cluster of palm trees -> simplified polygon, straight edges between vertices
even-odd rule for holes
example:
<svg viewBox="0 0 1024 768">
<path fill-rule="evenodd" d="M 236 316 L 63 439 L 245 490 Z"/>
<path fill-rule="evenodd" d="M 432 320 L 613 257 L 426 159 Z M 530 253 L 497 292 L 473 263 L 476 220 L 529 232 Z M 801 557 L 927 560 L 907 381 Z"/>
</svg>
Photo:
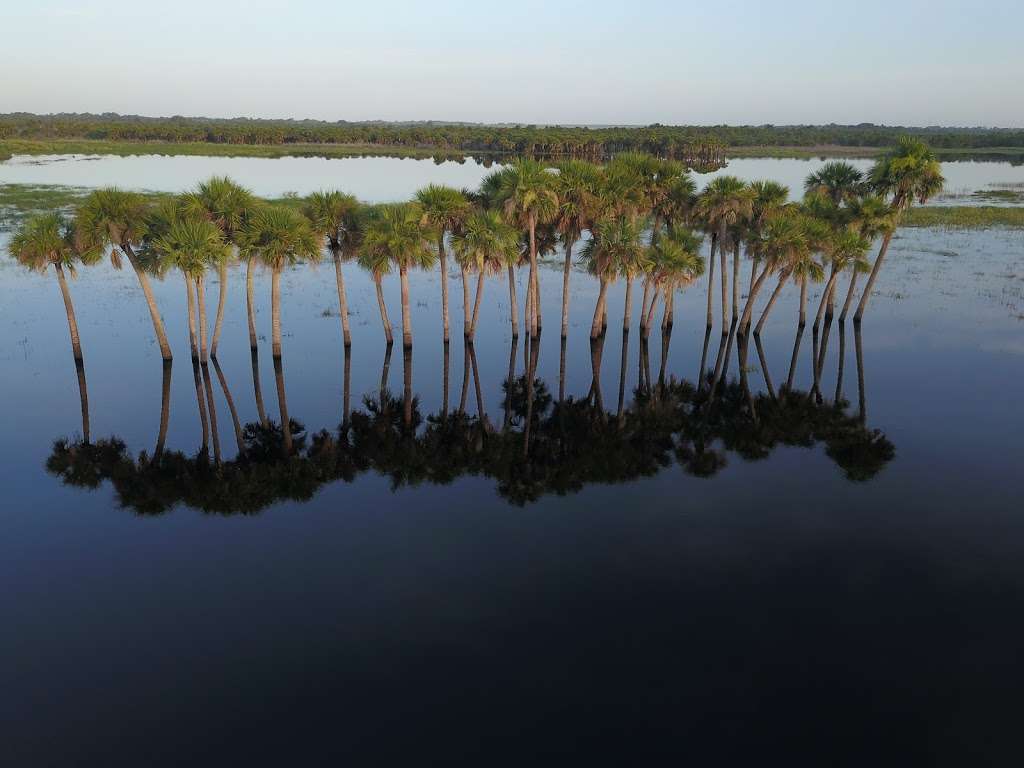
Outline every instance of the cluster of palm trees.
<svg viewBox="0 0 1024 768">
<path fill-rule="evenodd" d="M 593 339 L 606 332 L 608 287 L 619 278 L 625 281 L 624 332 L 631 327 L 633 283 L 643 281 L 640 334 L 648 336 L 659 300 L 664 308 L 663 327 L 672 327 L 675 295 L 707 271 L 707 326 L 713 326 L 715 256 L 720 266 L 722 332 L 748 333 L 757 299 L 771 277 L 777 280 L 754 331 L 758 334 L 784 285 L 791 280 L 800 284 L 799 326 L 805 325 L 808 282 L 826 280 L 815 322 L 831 315 L 841 274 L 851 274 L 840 320 L 844 320 L 854 298 L 858 274 L 868 270 L 867 252 L 874 238 L 882 241 L 854 318 L 861 321 L 901 212 L 915 201 L 924 201 L 941 190 L 943 179 L 934 154 L 920 140 L 905 138 L 865 175 L 845 162 L 832 162 L 807 178 L 802 202 L 788 202 L 789 189 L 770 181 L 746 183 L 732 176 L 717 176 L 701 193 L 682 164 L 639 153 L 622 153 L 603 166 L 577 160 L 547 165 L 531 159 L 518 159 L 487 176 L 476 191 L 429 185 L 407 203 L 369 206 L 339 191 L 315 192 L 296 205 L 265 203 L 227 178 L 212 178 L 189 192 L 151 205 L 142 195 L 113 188 L 96 190 L 84 199 L 70 219 L 51 212 L 29 220 L 10 242 L 14 257 L 36 270 L 54 268 L 64 299 L 75 358 L 81 360 L 81 345 L 65 272 L 109 254 L 117 268 L 126 259 L 139 279 L 163 359 L 172 357 L 149 277 L 179 271 L 187 288 L 191 355 L 203 363 L 216 354 L 226 307 L 228 265 L 237 260 L 247 264 L 247 304 L 250 346 L 256 348 L 253 269 L 261 263 L 271 271 L 272 353 L 281 357 L 280 278 L 284 269 L 299 262 L 319 260 L 326 249 L 333 257 L 344 345 L 352 344 L 342 264 L 353 259 L 370 272 L 375 283 L 383 330 L 389 345 L 394 337 L 382 290 L 383 277 L 396 270 L 401 281 L 402 345 L 413 346 L 408 271 L 440 267 L 444 340 L 449 341 L 448 255 L 461 267 L 464 337 L 472 341 L 478 324 L 485 276 L 508 271 L 513 338 L 519 333 L 515 269 L 528 268 L 523 326 L 533 340 L 542 330 L 539 260 L 561 244 L 564 251 L 561 334 L 567 336 L 573 251 L 581 241 L 580 260 L 601 284 L 590 332 Z M 219 294 L 212 338 L 208 337 L 205 286 L 208 271 L 219 272 Z M 741 304 L 740 263 L 743 254 L 751 262 L 746 301 Z M 700 253 L 704 236 L 710 236 L 710 254 L 707 260 Z M 475 300 L 470 299 L 470 274 L 477 277 Z M 726 255 L 732 253 L 731 290 Z"/>
</svg>

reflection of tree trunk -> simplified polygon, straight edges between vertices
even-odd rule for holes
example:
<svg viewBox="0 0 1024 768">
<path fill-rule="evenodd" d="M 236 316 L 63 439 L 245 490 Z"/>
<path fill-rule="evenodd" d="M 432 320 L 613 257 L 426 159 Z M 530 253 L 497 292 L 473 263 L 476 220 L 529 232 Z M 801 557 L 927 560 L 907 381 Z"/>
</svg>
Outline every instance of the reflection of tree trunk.
<svg viewBox="0 0 1024 768">
<path fill-rule="evenodd" d="M 478 274 L 476 292 L 472 316 L 472 320 L 470 326 L 470 338 L 473 339 L 476 333 L 480 307 L 482 299 L 485 275 L 485 271 L 481 269 Z"/>
<path fill-rule="evenodd" d="M 249 259 L 247 264 L 246 273 L 246 299 L 249 340 L 251 349 L 256 349 L 257 345 L 257 339 L 254 315 L 254 281 L 253 277 L 254 259 Z"/>
<path fill-rule="evenodd" d="M 401 298 L 403 333 L 403 347 L 410 347 L 412 344 L 412 336 L 408 274 L 407 268 L 404 264 L 400 266 L 400 276 Z"/>
<path fill-rule="evenodd" d="M 476 397 L 479 420 L 482 426 L 487 418 L 483 406 L 482 390 L 479 375 L 478 365 L 474 346 L 471 341 L 468 346 L 468 351 L 471 363 Z"/>
<path fill-rule="evenodd" d="M 790 271 L 785 271 L 781 275 L 777 285 L 770 297 L 768 302 L 764 309 L 754 332 L 758 337 L 761 333 L 768 316 L 790 275 Z M 765 271 L 767 273 L 767 265 Z"/>
<path fill-rule="evenodd" d="M 825 362 L 832 323 L 831 316 L 824 323 L 822 334 L 822 339 L 818 357 L 816 361 L 818 384 L 820 397 L 820 382 Z"/>
<path fill-rule="evenodd" d="M 90 442 L 90 417 L 89 410 L 87 386 L 84 365 L 84 361 L 76 358 L 75 362 L 80 398 L 80 402 L 82 421 L 82 435 L 83 441 L 87 446 Z"/>
<path fill-rule="evenodd" d="M 511 311 L 511 325 L 513 338 L 517 338 L 519 333 L 518 324 L 518 306 L 516 292 L 515 275 L 514 266 L 508 266 L 508 275 Z"/>
<path fill-rule="evenodd" d="M 170 401 L 170 392 L 172 361 L 168 360 L 163 362 L 161 405 L 161 409 L 158 436 L 154 453 L 154 459 L 159 459 L 162 455 L 164 448 L 168 429 Z"/>
<path fill-rule="evenodd" d="M 471 325 L 472 327 L 469 293 L 469 276 L 468 269 L 465 265 L 461 265 L 461 281 L 463 298 L 464 320 L 463 318 L 464 338 L 469 338 L 471 334 Z"/>
<path fill-rule="evenodd" d="M 794 343 L 789 372 L 787 378 L 786 389 L 789 393 L 793 388 L 793 384 L 802 336 L 804 332 L 804 325 L 799 325 Z"/>
<path fill-rule="evenodd" d="M 374 278 L 377 300 L 387 344 L 389 345 L 393 343 L 393 338 L 392 327 L 390 323 L 383 294 L 382 285 L 382 277 L 380 273 L 374 272 Z"/>
<path fill-rule="evenodd" d="M 527 405 L 526 422 L 524 432 L 524 439 L 523 452 L 524 458 L 528 453 L 530 435 L 532 426 L 534 405 L 534 379 L 537 368 L 539 356 L 540 341 L 539 334 L 532 339 L 529 364 L 527 368 Z"/>
<path fill-rule="evenodd" d="M 697 379 L 697 389 L 698 393 L 703 386 L 703 382 L 705 378 L 707 355 L 712 326 L 709 323 L 706 327 L 699 372 Z"/>
<path fill-rule="evenodd" d="M 629 329 L 624 329 L 622 335 L 622 346 L 617 408 L 617 419 L 621 422 L 623 416 L 625 387 L 628 353 Z"/>
<path fill-rule="evenodd" d="M 469 340 L 464 338 L 464 366 L 459 411 L 460 413 L 465 414 L 468 394 L 470 370 L 469 349 Z"/>
<path fill-rule="evenodd" d="M 64 272 L 63 266 L 59 263 L 55 263 L 54 265 L 66 312 L 67 319 L 74 360 L 79 361 L 83 360 L 78 327 L 70 292 Z"/>
<path fill-rule="evenodd" d="M 893 235 L 891 230 L 884 235 L 882 243 L 871 272 L 862 294 L 861 299 L 854 317 L 854 322 L 860 322 L 866 309 L 870 297 Z"/>
<path fill-rule="evenodd" d="M 667 366 L 667 361 L 669 353 L 672 326 L 663 324 L 661 339 L 661 357 L 658 381 L 660 389 L 664 391 Z"/>
<path fill-rule="evenodd" d="M 272 354 L 273 358 L 280 358 L 282 353 L 280 308 L 281 298 L 280 290 L 281 268 L 275 267 L 272 271 Z"/>
<path fill-rule="evenodd" d="M 205 398 L 203 394 L 203 390 L 200 375 L 199 363 L 197 359 L 193 359 L 192 363 L 193 367 L 194 382 L 201 422 L 202 432 L 202 440 L 201 451 L 204 455 L 208 453 L 208 435 L 209 429 Z"/>
<path fill-rule="evenodd" d="M 331 247 L 336 276 L 336 281 L 339 303 L 339 310 L 343 334 L 343 343 L 346 348 L 351 346 L 351 334 L 346 292 L 341 260 L 341 251 L 340 247 Z"/>
<path fill-rule="evenodd" d="M 412 346 L 403 346 L 403 421 L 404 425 L 407 430 L 412 427 Z"/>
<path fill-rule="evenodd" d="M 343 426 L 347 427 L 349 423 L 350 413 L 351 381 L 351 352 L 350 345 L 346 345 L 344 349 L 344 367 L 343 390 Z"/>
<path fill-rule="evenodd" d="M 834 398 L 834 403 L 837 407 L 842 400 L 843 392 L 843 381 L 845 362 L 845 323 L 841 320 L 838 325 L 839 333 L 839 357 L 836 388 Z"/>
<path fill-rule="evenodd" d="M 812 368 L 812 385 L 808 395 L 809 399 L 817 394 L 819 381 L 818 376 L 819 337 L 818 329 L 812 326 L 812 354 L 811 358 Z"/>
<path fill-rule="evenodd" d="M 203 363 L 201 367 L 205 395 L 207 400 L 210 418 L 210 428 L 213 445 L 215 463 L 220 464 L 221 460 L 221 455 L 219 437 L 219 431 L 212 385 L 207 364 Z"/>
<path fill-rule="evenodd" d="M 513 336 L 510 347 L 509 366 L 506 381 L 505 413 L 504 418 L 504 428 L 507 428 L 511 419 L 511 409 L 512 399 L 515 383 L 515 361 L 517 350 L 518 340 L 518 336 Z"/>
<path fill-rule="evenodd" d="M 219 295 L 211 346 L 211 356 L 216 357 L 222 327 L 227 294 L 227 285 L 228 273 L 226 260 L 222 259 L 219 265 Z"/>
<path fill-rule="evenodd" d="M 287 405 L 283 372 L 283 365 L 280 355 L 273 358 L 274 365 L 280 418 L 283 440 L 283 447 L 286 454 L 291 454 L 293 445 L 293 441 L 289 414 Z"/>
<path fill-rule="evenodd" d="M 558 402 L 565 402 L 565 350 L 567 339 L 563 335 L 562 340 L 561 349 L 558 358 Z"/>
<path fill-rule="evenodd" d="M 859 324 L 854 324 L 854 336 L 857 368 L 858 382 L 859 419 L 862 424 L 866 424 L 866 402 L 864 370 L 862 344 L 861 329 Z"/>
<path fill-rule="evenodd" d="M 265 428 L 268 426 L 268 420 L 266 414 L 262 395 L 258 359 L 258 351 L 256 347 L 251 347 L 251 358 L 254 392 L 258 415 L 261 426 Z"/>
<path fill-rule="evenodd" d="M 595 309 L 590 336 L 593 340 L 602 334 L 602 312 L 606 298 L 608 286 L 608 280 L 603 277 L 600 280 L 600 290 Z"/>
<path fill-rule="evenodd" d="M 573 243 L 571 240 L 566 239 L 565 244 L 565 255 L 563 271 L 563 290 L 562 303 L 561 336 L 563 339 L 567 337 L 568 325 L 569 295 L 569 291 L 571 267 L 571 258 Z"/>
<path fill-rule="evenodd" d="M 188 273 L 183 273 L 187 295 L 187 307 L 190 347 L 191 351 L 191 356 L 194 361 L 199 359 L 195 302 L 195 297 L 192 290 L 192 283 Z"/>
<path fill-rule="evenodd" d="M 734 241 L 733 257 L 732 299 L 732 312 L 730 322 L 735 324 L 738 320 L 740 315 L 739 310 L 739 295 L 740 291 L 739 286 L 740 260 L 740 244 L 738 240 Z"/>
<path fill-rule="evenodd" d="M 379 393 L 380 406 L 383 408 L 385 400 L 385 395 L 388 388 L 388 384 L 390 364 L 393 344 L 387 344 L 382 368 L 382 372 Z"/>
<path fill-rule="evenodd" d="M 601 388 L 601 368 L 605 336 L 603 335 L 591 340 L 592 385 L 592 390 L 595 400 L 595 404 L 602 417 L 604 416 L 603 400 Z"/>
<path fill-rule="evenodd" d="M 736 323 L 731 323 L 730 325 L 726 351 L 726 355 L 723 369 L 722 378 L 727 380 L 727 373 L 731 358 L 731 353 L 736 335 L 737 325 Z"/>
<path fill-rule="evenodd" d="M 723 226 L 719 236 L 719 255 L 721 278 L 721 305 L 722 333 L 725 334 L 727 325 L 728 283 L 728 275 L 726 269 L 727 264 L 726 257 L 725 239 L 724 226 Z"/>
<path fill-rule="evenodd" d="M 171 359 L 172 356 L 164 328 L 147 275 L 138 260 L 131 246 L 126 243 L 122 243 L 121 248 L 128 258 L 136 274 L 139 283 L 145 297 L 160 350 L 163 359 Z"/>
<path fill-rule="evenodd" d="M 209 360 L 209 354 L 207 327 L 206 298 L 205 289 L 205 277 L 201 274 L 195 279 L 197 298 L 199 322 L 200 359 L 204 364 Z"/>
<path fill-rule="evenodd" d="M 738 359 L 740 383 L 746 397 L 751 416 L 754 421 L 758 421 L 754 399 L 749 384 L 747 369 L 747 365 L 749 349 L 749 339 L 744 335 L 740 335 L 737 342 L 738 348 Z"/>
<path fill-rule="evenodd" d="M 244 446 L 242 429 L 231 393 L 222 370 L 216 357 L 214 355 L 212 363 L 228 407 L 232 421 L 235 434 L 238 452 L 240 457 L 244 451 Z"/>
<path fill-rule="evenodd" d="M 755 334 L 754 339 L 758 355 L 763 377 L 765 382 L 768 393 L 772 400 L 777 400 L 765 354 L 761 343 L 760 336 Z"/>
<path fill-rule="evenodd" d="M 713 326 L 713 304 L 714 282 L 714 270 L 717 240 L 717 234 L 713 234 L 712 237 L 710 255 L 709 261 L 707 297 L 707 307 L 706 324 L 709 329 Z"/>
<path fill-rule="evenodd" d="M 806 274 L 801 275 L 800 290 L 799 323 L 800 328 L 803 328 L 806 324 L 807 287 L 808 280 Z"/>
<path fill-rule="evenodd" d="M 442 292 L 443 336 L 443 340 L 446 344 L 450 339 L 449 301 L 448 294 L 446 249 L 444 243 L 444 231 L 442 230 L 439 237 L 438 243 L 439 263 L 441 276 Z M 465 276 L 463 273 L 463 278 L 465 281 Z"/>
<path fill-rule="evenodd" d="M 641 334 L 639 346 L 640 348 L 640 378 L 644 391 L 649 394 L 651 390 L 650 358 L 649 353 L 649 339 Z"/>
<path fill-rule="evenodd" d="M 649 307 L 647 311 L 647 315 L 644 321 L 641 333 L 643 338 L 649 338 L 651 330 L 653 326 L 653 319 L 657 304 L 661 291 L 656 289 L 651 298 Z M 666 306 L 666 313 L 667 311 L 667 304 Z"/>
<path fill-rule="evenodd" d="M 709 403 L 713 402 L 719 382 L 723 375 L 723 371 L 726 361 L 727 349 L 727 345 L 730 335 L 722 335 L 720 338 L 720 343 L 716 359 L 714 374 L 709 390 Z"/>
<path fill-rule="evenodd" d="M 446 341 L 443 345 L 443 397 L 442 416 L 447 417 L 448 413 L 450 376 L 450 343 Z"/>
</svg>

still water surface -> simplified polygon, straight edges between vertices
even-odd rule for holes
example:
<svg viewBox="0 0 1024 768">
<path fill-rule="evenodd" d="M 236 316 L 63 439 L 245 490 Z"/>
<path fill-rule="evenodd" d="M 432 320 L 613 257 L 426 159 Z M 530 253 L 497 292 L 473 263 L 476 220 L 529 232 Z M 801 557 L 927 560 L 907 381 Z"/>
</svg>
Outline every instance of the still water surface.
<svg viewBox="0 0 1024 768">
<path fill-rule="evenodd" d="M 724 343 L 716 325 L 704 354 L 704 280 L 677 298 L 676 323 L 666 343 L 656 327 L 643 357 L 636 321 L 625 345 L 621 333 L 623 286 L 613 289 L 609 333 L 596 356 L 587 337 L 597 286 L 581 271 L 573 275 L 570 333 L 563 353 L 558 334 L 560 272 L 542 273 L 545 330 L 536 353 L 531 419 L 524 340 L 511 340 L 506 281 L 489 279 L 478 338 L 469 355 L 461 342 L 458 274 L 452 273 L 453 323 L 446 392 L 438 274 L 413 275 L 414 350 L 386 352 L 370 279 L 347 264 L 354 339 L 350 357 L 342 349 L 332 267 L 296 267 L 283 277 L 284 356 L 278 371 L 269 356 L 269 275 L 257 278 L 259 353 L 254 365 L 247 343 L 243 272 L 232 269 L 219 365 L 195 371 L 188 358 L 183 284 L 173 277 L 154 285 L 176 358 L 166 376 L 134 275 L 103 266 L 83 271 L 72 287 L 83 339 L 87 426 L 57 285 L 0 257 L 0 474 L 5 500 L 0 506 L 0 728 L 11 765 L 317 763 L 318 760 L 517 763 L 553 755 L 628 760 L 656 754 L 730 765 L 755 750 L 860 766 L 883 751 L 905 765 L 1011 764 L 1020 751 L 1016 731 L 1023 674 L 1024 522 L 1020 513 L 1024 368 L 1024 262 L 1019 231 L 906 230 L 897 237 L 860 335 L 832 324 L 815 387 L 813 333 L 807 328 L 794 355 L 797 293 L 786 290 L 766 328 L 761 349 Z M 303 459 L 280 462 L 280 432 L 259 430 L 258 383 L 266 419 L 279 424 L 279 393 L 284 395 Z M 386 195 L 405 195 L 428 177 L 392 179 Z M 165 414 L 164 472 L 151 469 Z M 393 320 L 399 316 L 397 279 L 384 285 Z M 707 397 L 717 366 L 721 378 L 713 403 Z M 313 188 L 340 183 L 311 177 Z"/>
</svg>

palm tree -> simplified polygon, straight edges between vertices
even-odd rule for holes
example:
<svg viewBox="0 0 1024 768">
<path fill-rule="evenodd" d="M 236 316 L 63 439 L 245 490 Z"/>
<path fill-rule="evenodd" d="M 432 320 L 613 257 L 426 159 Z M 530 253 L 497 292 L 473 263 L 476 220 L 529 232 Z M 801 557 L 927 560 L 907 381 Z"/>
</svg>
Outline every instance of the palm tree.
<svg viewBox="0 0 1024 768">
<path fill-rule="evenodd" d="M 752 205 L 752 210 L 744 235 L 747 245 L 747 252 L 752 258 L 750 289 L 751 291 L 757 276 L 757 269 L 762 257 L 757 252 L 757 245 L 765 225 L 773 217 L 778 214 L 788 200 L 789 188 L 776 182 L 768 180 L 750 182 L 749 187 L 753 196 Z"/>
<path fill-rule="evenodd" d="M 467 269 L 474 269 L 478 275 L 476 294 L 471 318 L 468 311 L 468 300 L 465 315 L 465 337 L 472 342 L 476 332 L 485 276 L 488 271 L 496 271 L 518 255 L 518 234 L 515 229 L 505 223 L 496 211 L 478 211 L 466 219 L 461 229 L 456 232 L 452 241 L 456 257 L 463 271 L 464 286 Z"/>
<path fill-rule="evenodd" d="M 557 190 L 559 205 L 555 223 L 558 229 L 564 249 L 561 337 L 566 339 L 568 331 L 569 288 L 572 259 L 572 249 L 582 236 L 582 232 L 593 208 L 600 172 L 596 166 L 585 161 L 569 160 L 558 165 Z"/>
<path fill-rule="evenodd" d="M 146 233 L 147 206 L 141 195 L 111 187 L 96 190 L 89 194 L 78 208 L 76 215 L 76 247 L 81 253 L 97 255 L 110 247 L 112 262 L 117 269 L 121 265 L 118 249 L 128 259 L 134 270 L 147 303 L 158 344 L 163 360 L 171 360 L 172 356 L 162 321 L 145 268 L 136 255 L 132 245 L 141 242 Z"/>
<path fill-rule="evenodd" d="M 871 245 L 871 241 L 863 237 L 858 233 L 849 229 L 842 229 L 834 232 L 825 245 L 824 252 L 832 267 L 816 314 L 814 326 L 819 326 L 825 313 L 826 305 L 831 306 L 835 286 L 840 273 L 849 268 L 854 273 L 868 270 L 866 255 Z"/>
<path fill-rule="evenodd" d="M 897 215 L 889 205 L 878 195 L 866 195 L 851 201 L 848 210 L 850 228 L 869 241 L 873 241 L 878 237 L 894 229 L 896 225 Z M 841 323 L 845 322 L 855 291 L 858 276 L 862 270 L 856 266 L 852 271 L 846 298 L 839 319 Z"/>
<path fill-rule="evenodd" d="M 501 183 L 496 200 L 503 206 L 508 219 L 528 232 L 530 268 L 527 301 L 529 307 L 526 322 L 531 336 L 537 336 L 541 326 L 536 239 L 537 224 L 553 220 L 558 214 L 558 196 L 555 187 L 556 178 L 542 164 L 530 159 L 517 159 L 501 171 Z"/>
<path fill-rule="evenodd" d="M 438 255 L 440 264 L 442 287 L 443 336 L 444 343 L 449 343 L 449 310 L 445 240 L 445 233 L 454 233 L 469 213 L 470 207 L 468 200 L 461 191 L 442 185 L 430 184 L 416 192 L 415 200 L 421 206 L 423 219 L 422 223 L 433 231 L 437 239 Z"/>
<path fill-rule="evenodd" d="M 850 203 L 860 195 L 863 189 L 863 173 L 858 169 L 846 161 L 833 161 L 824 164 L 819 170 L 807 175 L 804 184 L 805 193 L 809 195 L 820 195 L 829 199 L 834 206 L 838 208 L 844 203 Z"/>
<path fill-rule="evenodd" d="M 608 286 L 622 270 L 623 264 L 638 263 L 645 248 L 642 242 L 643 227 L 623 215 L 610 220 L 604 220 L 595 225 L 591 238 L 584 247 L 582 256 L 592 274 L 598 277 L 601 285 L 591 330 L 591 339 L 595 339 L 603 334 L 603 319 L 607 298 Z"/>
<path fill-rule="evenodd" d="M 757 296 L 769 275 L 773 273 L 780 274 L 777 286 L 769 300 L 755 329 L 755 335 L 759 336 L 768 316 L 785 284 L 793 274 L 804 276 L 810 268 L 809 264 L 814 261 L 803 216 L 794 208 L 788 207 L 767 221 L 761 232 L 755 251 L 767 262 L 748 298 L 739 326 L 743 330 L 749 325 Z M 805 283 L 802 287 L 802 302 L 806 299 L 806 288 Z"/>
<path fill-rule="evenodd" d="M 673 325 L 674 297 L 675 292 L 691 284 L 704 273 L 705 263 L 699 252 L 703 237 L 684 227 L 670 225 L 660 237 L 652 248 L 650 278 L 655 289 L 654 298 L 651 300 L 644 326 L 644 335 L 649 335 L 658 296 L 662 296 L 665 308 L 664 313 L 663 328 L 669 328 Z"/>
<path fill-rule="evenodd" d="M 308 196 L 303 207 L 303 213 L 310 222 L 315 232 L 326 239 L 334 263 L 344 347 L 351 347 L 351 335 L 346 292 L 342 266 L 342 261 L 346 254 L 351 255 L 361 242 L 363 217 L 360 203 L 354 196 L 337 191 L 317 191 Z"/>
<path fill-rule="evenodd" d="M 78 326 L 71 295 L 65 273 L 65 269 L 74 277 L 79 259 L 74 246 L 74 229 L 57 211 L 38 215 L 28 220 L 9 242 L 8 249 L 11 254 L 20 264 L 42 274 L 52 265 L 56 276 L 65 307 L 74 360 L 79 363 L 83 360 Z"/>
<path fill-rule="evenodd" d="M 869 175 L 868 183 L 873 190 L 882 195 L 890 195 L 890 205 L 897 217 L 910 207 L 915 200 L 922 204 L 942 190 L 944 183 L 940 164 L 926 143 L 911 137 L 903 137 L 896 148 L 875 163 Z M 861 321 L 893 235 L 894 229 L 884 232 L 881 245 L 854 317 L 855 324 Z"/>
<path fill-rule="evenodd" d="M 214 177 L 199 184 L 196 190 L 183 196 L 183 205 L 188 213 L 207 217 L 219 228 L 226 243 L 236 246 L 235 235 L 244 226 L 246 218 L 252 213 L 255 203 L 252 193 L 227 177 Z M 211 351 L 212 355 L 216 357 L 222 327 L 227 294 L 227 268 L 230 255 L 230 250 L 217 263 L 219 278 L 219 295 Z M 205 305 L 200 309 L 205 314 Z"/>
<path fill-rule="evenodd" d="M 243 253 L 258 259 L 272 270 L 272 354 L 274 358 L 281 358 L 280 279 L 283 268 L 303 260 L 317 261 L 320 257 L 320 249 L 318 241 L 306 218 L 292 209 L 281 206 L 267 205 L 256 210 L 240 235 Z"/>
<path fill-rule="evenodd" d="M 709 294 L 712 288 L 714 248 L 717 241 L 720 256 L 723 335 L 726 331 L 728 280 L 725 270 L 725 250 L 726 240 L 729 230 L 737 227 L 753 215 L 753 195 L 744 182 L 733 176 L 721 176 L 712 180 L 698 198 L 697 205 L 698 214 L 705 227 L 712 232 L 712 266 L 709 270 Z M 737 288 L 739 245 L 737 240 L 734 252 L 734 295 Z M 734 297 L 733 320 L 737 320 L 738 310 L 738 297 Z M 710 294 L 708 300 L 708 323 L 711 324 L 712 316 L 711 310 L 712 300 Z"/>
<path fill-rule="evenodd" d="M 386 260 L 400 270 L 403 334 L 403 347 L 412 347 L 412 332 L 409 299 L 408 270 L 412 267 L 429 268 L 433 266 L 435 258 L 421 224 L 424 214 L 419 204 L 394 204 L 383 206 L 375 217 L 368 224 L 362 248 L 370 261 Z"/>
</svg>

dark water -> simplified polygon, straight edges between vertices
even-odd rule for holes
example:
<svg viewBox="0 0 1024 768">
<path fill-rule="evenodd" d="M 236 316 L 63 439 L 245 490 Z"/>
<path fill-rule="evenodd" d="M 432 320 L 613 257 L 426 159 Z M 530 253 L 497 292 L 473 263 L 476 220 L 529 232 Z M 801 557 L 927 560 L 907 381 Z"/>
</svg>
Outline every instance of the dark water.
<svg viewBox="0 0 1024 768">
<path fill-rule="evenodd" d="M 985 765 L 1018 764 L 1024 594 L 1024 524 L 1021 512 L 1024 267 L 1020 232 L 912 230 L 899 234 L 860 334 L 831 325 L 816 388 L 811 327 L 802 336 L 787 391 L 796 327 L 796 292 L 785 291 L 757 350 L 710 335 L 703 379 L 705 281 L 679 296 L 666 359 L 658 326 L 643 357 L 635 320 L 623 355 L 621 284 L 615 287 L 604 346 L 593 351 L 587 336 L 597 288 L 585 274 L 573 274 L 571 327 L 563 362 L 559 334 L 560 271 L 542 272 L 544 326 L 529 387 L 524 339 L 511 342 L 505 279 L 489 279 L 479 335 L 469 357 L 461 340 L 461 289 L 453 273 L 447 415 L 438 274 L 412 278 L 414 346 L 411 362 L 396 345 L 380 392 L 386 353 L 371 282 L 347 266 L 354 336 L 350 358 L 343 354 L 331 267 L 293 269 L 284 277 L 284 357 L 279 373 L 261 336 L 256 371 L 270 428 L 261 429 L 245 321 L 243 272 L 234 269 L 218 365 L 194 372 L 188 354 L 182 281 L 173 277 L 155 287 L 176 356 L 167 379 L 134 275 L 95 267 L 71 284 L 83 337 L 90 445 L 84 445 L 80 392 L 56 282 L 0 259 L 0 363 L 2 370 L 0 561 L 0 728 L 6 765 L 369 764 L 525 763 L 544 758 L 623 762 L 658 756 L 715 765 L 771 754 L 821 764 Z M 286 393 L 297 457 L 281 460 L 279 382 Z M 269 337 L 269 279 L 260 275 L 258 328 Z M 396 278 L 385 285 L 393 322 L 400 318 Z M 167 401 L 167 438 L 156 460 L 163 402 Z M 205 442 L 199 404 L 217 429 Z"/>
</svg>

